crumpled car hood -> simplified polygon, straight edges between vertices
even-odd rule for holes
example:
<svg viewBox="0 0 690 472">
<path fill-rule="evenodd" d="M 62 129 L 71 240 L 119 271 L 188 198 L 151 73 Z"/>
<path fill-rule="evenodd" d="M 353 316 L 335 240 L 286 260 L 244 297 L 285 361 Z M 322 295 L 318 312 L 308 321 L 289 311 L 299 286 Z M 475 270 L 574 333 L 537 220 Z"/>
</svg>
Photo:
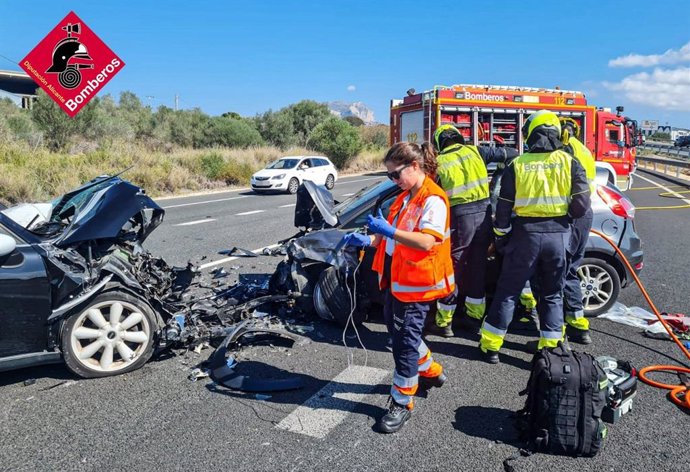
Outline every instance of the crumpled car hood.
<svg viewBox="0 0 690 472">
<path fill-rule="evenodd" d="M 70 223 L 54 243 L 57 247 L 66 247 L 80 242 L 101 239 L 116 239 L 128 225 L 134 226 L 138 223 L 140 227 L 135 241 L 142 243 L 154 229 L 162 223 L 165 212 L 140 188 L 117 177 L 113 177 L 101 188 L 92 194 L 79 207 L 71 219 Z M 68 194 L 55 206 L 53 217 L 62 210 L 60 204 L 64 202 L 67 197 L 87 188 L 88 184 Z"/>
<path fill-rule="evenodd" d="M 338 225 L 338 219 L 334 211 L 335 203 L 332 194 L 325 187 L 320 186 L 309 180 L 304 180 L 303 186 L 314 205 L 327 225 L 334 227 Z M 298 192 L 297 206 L 295 212 L 295 222 L 296 226 L 304 226 L 315 229 L 320 229 L 318 219 L 308 213 L 312 212 L 311 204 L 306 197 L 301 197 L 301 188 Z"/>
</svg>

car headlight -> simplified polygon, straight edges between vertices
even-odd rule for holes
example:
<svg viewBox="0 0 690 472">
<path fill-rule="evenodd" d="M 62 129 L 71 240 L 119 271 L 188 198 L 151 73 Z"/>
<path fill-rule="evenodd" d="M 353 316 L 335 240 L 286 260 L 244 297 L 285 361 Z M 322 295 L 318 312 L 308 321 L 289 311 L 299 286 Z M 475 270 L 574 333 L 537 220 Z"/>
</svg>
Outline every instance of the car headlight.
<svg viewBox="0 0 690 472">
<path fill-rule="evenodd" d="M 280 174 L 278 175 L 277 175 L 273 177 L 272 176 L 272 180 L 278 180 L 282 179 L 287 175 L 285 174 Z"/>
</svg>

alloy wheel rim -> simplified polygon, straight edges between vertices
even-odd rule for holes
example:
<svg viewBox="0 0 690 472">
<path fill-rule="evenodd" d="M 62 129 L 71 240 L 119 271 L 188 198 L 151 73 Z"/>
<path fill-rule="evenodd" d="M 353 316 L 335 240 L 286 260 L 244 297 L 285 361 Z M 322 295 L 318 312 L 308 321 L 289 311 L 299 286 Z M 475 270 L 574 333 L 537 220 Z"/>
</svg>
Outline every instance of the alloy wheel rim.
<svg viewBox="0 0 690 472">
<path fill-rule="evenodd" d="M 582 292 L 584 310 L 596 310 L 601 308 L 609 301 L 613 293 L 613 281 L 608 272 L 599 266 L 586 264 L 580 267 L 577 272 L 580 279 L 580 285 Z"/>
<path fill-rule="evenodd" d="M 77 361 L 85 367 L 92 370 L 103 372 L 115 372 L 126 368 L 137 360 L 145 350 L 151 337 L 151 326 L 145 315 L 135 306 L 130 303 L 122 301 L 105 301 L 91 307 L 79 315 L 71 334 L 70 342 Z"/>
</svg>

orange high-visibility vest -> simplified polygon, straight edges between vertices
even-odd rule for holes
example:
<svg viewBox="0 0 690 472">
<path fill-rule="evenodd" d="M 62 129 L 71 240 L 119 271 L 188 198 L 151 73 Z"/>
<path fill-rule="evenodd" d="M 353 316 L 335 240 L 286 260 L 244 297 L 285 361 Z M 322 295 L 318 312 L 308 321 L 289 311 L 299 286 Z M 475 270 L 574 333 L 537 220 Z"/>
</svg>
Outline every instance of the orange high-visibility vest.
<svg viewBox="0 0 690 472">
<path fill-rule="evenodd" d="M 408 231 L 420 231 L 419 226 L 425 200 L 434 195 L 443 199 L 446 205 L 446 217 L 445 232 L 442 236 L 433 232 L 428 232 L 442 239 L 428 251 L 412 248 L 396 242 L 392 257 L 390 282 L 382 280 L 385 260 L 385 238 L 378 246 L 371 269 L 379 273 L 379 283 L 381 290 L 390 287 L 391 295 L 403 302 L 415 302 L 435 300 L 446 296 L 455 290 L 454 272 L 451 258 L 449 201 L 444 191 L 427 176 L 417 194 L 401 209 L 405 198 L 409 196 L 409 190 L 400 194 L 391 206 L 387 221 L 392 224 L 397 216 L 396 228 Z"/>
</svg>

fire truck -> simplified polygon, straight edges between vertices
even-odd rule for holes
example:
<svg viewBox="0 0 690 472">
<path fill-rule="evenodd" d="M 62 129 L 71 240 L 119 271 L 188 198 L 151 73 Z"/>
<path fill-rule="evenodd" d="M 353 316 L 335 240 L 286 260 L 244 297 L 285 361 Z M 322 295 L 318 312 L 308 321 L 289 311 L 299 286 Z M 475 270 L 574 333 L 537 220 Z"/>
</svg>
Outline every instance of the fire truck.
<svg viewBox="0 0 690 472">
<path fill-rule="evenodd" d="M 521 129 L 528 116 L 538 110 L 545 109 L 555 112 L 558 116 L 571 118 L 579 124 L 584 144 L 589 148 L 596 160 L 609 163 L 619 176 L 627 178 L 636 168 L 636 145 L 641 143 L 637 122 L 622 115 L 623 107 L 616 107 L 616 114 L 610 110 L 589 105 L 583 93 L 578 91 L 510 86 L 474 85 L 435 86 L 432 90 L 417 94 L 414 89 L 408 90 L 406 98 L 391 100 L 390 123 L 390 135 L 391 143 L 402 141 L 420 142 L 431 141 L 437 127 L 444 124 L 451 124 L 459 130 L 468 144 L 481 145 L 506 145 L 521 151 L 525 148 Z"/>
</svg>

